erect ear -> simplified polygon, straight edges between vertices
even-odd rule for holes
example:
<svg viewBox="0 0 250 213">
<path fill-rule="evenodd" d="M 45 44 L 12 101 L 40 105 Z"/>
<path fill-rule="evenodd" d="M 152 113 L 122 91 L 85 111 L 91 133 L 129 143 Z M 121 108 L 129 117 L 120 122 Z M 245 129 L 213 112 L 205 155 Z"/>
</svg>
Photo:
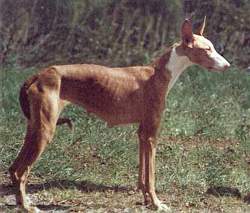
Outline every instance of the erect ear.
<svg viewBox="0 0 250 213">
<path fill-rule="evenodd" d="M 206 22 L 206 16 L 205 16 L 202 24 L 199 28 L 197 34 L 202 36 L 205 28 Z"/>
<path fill-rule="evenodd" d="M 193 39 L 194 41 L 193 37 L 192 24 L 190 20 L 189 19 L 185 19 L 185 20 L 182 25 L 181 31 L 181 35 L 183 44 L 184 44 L 189 47 L 193 47 Z"/>
</svg>

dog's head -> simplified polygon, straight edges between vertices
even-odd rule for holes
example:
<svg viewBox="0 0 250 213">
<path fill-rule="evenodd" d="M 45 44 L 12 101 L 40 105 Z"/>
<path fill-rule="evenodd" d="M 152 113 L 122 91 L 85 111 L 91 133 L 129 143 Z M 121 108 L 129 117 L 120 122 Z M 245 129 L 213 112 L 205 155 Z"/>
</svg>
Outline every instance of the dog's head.
<svg viewBox="0 0 250 213">
<path fill-rule="evenodd" d="M 182 44 L 181 44 L 183 48 L 184 53 L 189 59 L 192 63 L 197 64 L 209 70 L 221 71 L 225 71 L 230 65 L 228 61 L 216 51 L 211 41 L 204 37 L 203 34 L 206 23 L 206 19 L 205 17 L 203 23 L 200 27 L 197 34 L 194 34 L 192 29 L 192 25 L 191 21 L 187 19 L 183 22 L 181 30 Z"/>
</svg>

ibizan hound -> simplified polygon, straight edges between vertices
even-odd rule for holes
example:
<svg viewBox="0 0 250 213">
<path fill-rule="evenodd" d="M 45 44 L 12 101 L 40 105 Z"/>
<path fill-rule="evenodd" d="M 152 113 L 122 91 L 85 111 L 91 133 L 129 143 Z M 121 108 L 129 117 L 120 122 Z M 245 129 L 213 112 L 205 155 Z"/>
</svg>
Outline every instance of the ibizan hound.
<svg viewBox="0 0 250 213">
<path fill-rule="evenodd" d="M 25 190 L 28 175 L 32 166 L 42 153 L 46 147 L 51 141 L 55 131 L 57 123 L 62 123 L 67 120 L 59 118 L 60 113 L 67 103 L 71 103 L 82 106 L 89 112 L 106 121 L 109 126 L 122 124 L 139 123 L 138 133 L 139 139 L 139 175 L 138 186 L 142 191 L 144 196 L 145 204 L 149 204 L 150 201 L 158 210 L 169 211 L 169 208 L 160 201 L 157 196 L 155 190 L 155 159 L 157 140 L 156 142 L 157 133 L 165 103 L 165 97 L 172 87 L 182 72 L 189 66 L 193 64 L 197 64 L 209 70 L 224 71 L 231 65 L 222 56 L 217 53 L 212 43 L 202 35 L 205 25 L 205 19 L 200 29 L 198 34 L 193 34 L 191 21 L 185 20 L 182 25 L 181 32 L 181 42 L 175 44 L 166 50 L 164 54 L 150 65 L 146 66 L 141 66 L 114 68 L 90 64 L 65 65 L 53 66 L 43 70 L 26 81 L 22 87 L 20 93 L 20 103 L 23 111 L 27 119 L 27 131 L 23 146 L 14 162 L 11 166 L 9 170 L 12 181 L 16 188 L 16 202 L 29 212 L 39 211 L 36 207 L 32 207 L 28 201 Z"/>
</svg>

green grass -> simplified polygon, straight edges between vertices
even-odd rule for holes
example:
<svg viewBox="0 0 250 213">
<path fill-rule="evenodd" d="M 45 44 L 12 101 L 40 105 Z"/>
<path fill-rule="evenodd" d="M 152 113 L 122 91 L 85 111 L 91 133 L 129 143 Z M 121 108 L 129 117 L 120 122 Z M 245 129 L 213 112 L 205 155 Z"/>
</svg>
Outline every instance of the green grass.
<svg viewBox="0 0 250 213">
<path fill-rule="evenodd" d="M 195 212 L 207 211 L 216 212 L 248 212 L 250 208 L 231 191 L 236 190 L 244 197 L 250 190 L 250 76 L 236 69 L 232 69 L 224 74 L 205 72 L 199 68 L 194 67 L 181 76 L 169 95 L 161 130 L 157 155 L 157 189 L 161 198 L 176 211 Z M 54 139 L 33 169 L 30 181 L 37 200 L 56 205 L 62 205 L 73 211 L 84 211 L 88 209 L 100 209 L 101 212 L 119 210 L 125 211 L 126 207 L 140 212 L 142 207 L 135 203 L 142 200 L 142 195 L 133 191 L 137 181 L 137 144 L 136 125 L 111 128 L 107 128 L 105 123 L 95 118 L 87 116 L 84 110 L 74 106 L 69 106 L 63 113 L 74 121 L 74 131 L 69 130 L 66 125 L 58 127 Z M 25 131 L 25 120 L 20 110 L 18 99 L 19 88 L 23 81 L 37 70 L 33 69 L 22 70 L 18 67 L 1 69 L 0 148 L 0 182 L 8 183 L 7 177 L 4 173 L 17 154 L 22 142 Z M 219 187 L 230 190 L 225 192 L 216 191 L 215 195 L 206 193 L 213 188 Z M 41 185 L 41 189 L 36 190 L 36 185 Z M 6 202 L 1 198 L 0 203 Z"/>
</svg>

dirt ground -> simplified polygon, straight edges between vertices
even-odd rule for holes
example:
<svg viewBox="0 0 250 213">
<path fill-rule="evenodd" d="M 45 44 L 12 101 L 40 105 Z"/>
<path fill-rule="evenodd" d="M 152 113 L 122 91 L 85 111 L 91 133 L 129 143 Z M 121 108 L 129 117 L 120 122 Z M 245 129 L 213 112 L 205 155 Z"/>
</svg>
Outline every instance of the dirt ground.
<svg viewBox="0 0 250 213">
<path fill-rule="evenodd" d="M 144 206 L 142 202 L 142 194 L 132 187 L 120 186 L 111 186 L 99 185 L 88 182 L 73 182 L 65 180 L 58 180 L 45 182 L 39 178 L 35 177 L 31 177 L 28 187 L 28 193 L 32 203 L 38 207 L 43 212 L 50 213 L 54 212 L 59 213 L 73 212 L 102 213 L 106 212 L 113 213 L 123 212 L 127 213 L 152 212 L 156 212 L 149 206 Z M 203 196 L 198 206 L 193 202 L 181 203 L 181 194 L 178 192 L 173 192 L 173 194 L 164 194 L 161 192 L 157 193 L 162 201 L 171 207 L 172 212 L 199 212 L 210 213 L 217 212 L 240 213 L 246 213 L 250 212 L 250 195 L 248 195 L 243 198 L 237 189 L 217 189 L 209 189 Z M 9 182 L 7 173 L 1 172 L 0 175 L 0 212 L 24 212 L 15 205 L 14 188 Z"/>
</svg>

